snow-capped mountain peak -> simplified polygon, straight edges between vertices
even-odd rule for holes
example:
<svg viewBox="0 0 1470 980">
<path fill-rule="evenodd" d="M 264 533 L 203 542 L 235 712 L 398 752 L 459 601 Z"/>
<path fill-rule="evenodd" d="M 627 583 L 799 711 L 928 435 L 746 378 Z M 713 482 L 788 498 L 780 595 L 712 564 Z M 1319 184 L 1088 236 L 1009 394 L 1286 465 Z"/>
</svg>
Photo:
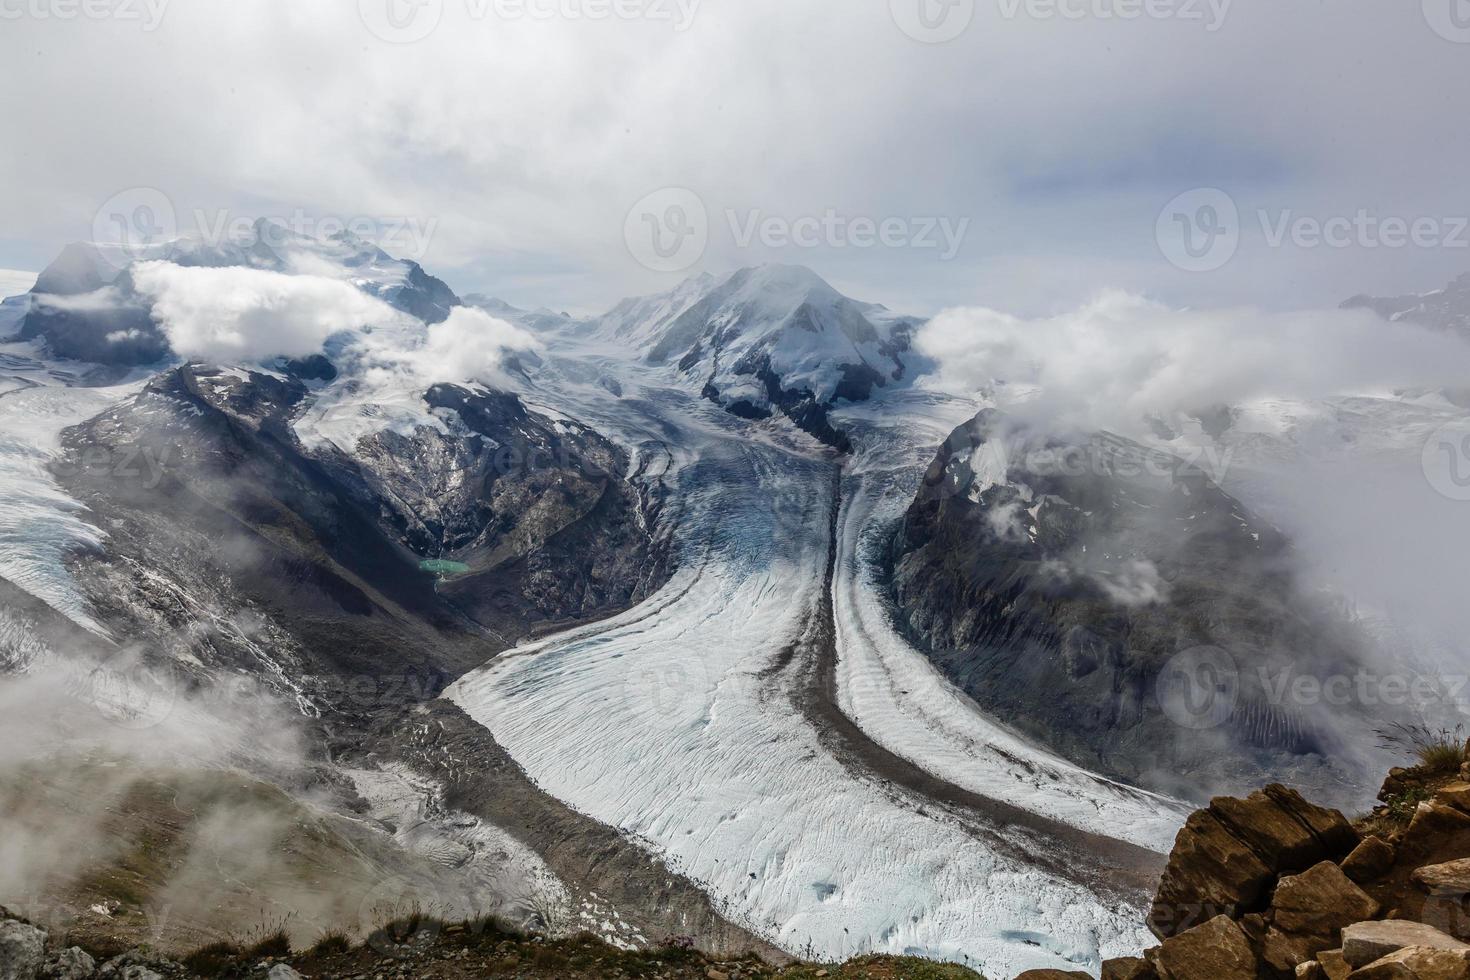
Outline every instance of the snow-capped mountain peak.
<svg viewBox="0 0 1470 980">
<path fill-rule="evenodd" d="M 596 334 L 638 347 L 649 364 L 669 366 L 702 388 L 704 395 L 736 414 L 760 419 L 780 411 L 830 445 L 843 446 L 846 439 L 826 422 L 826 410 L 836 399 L 863 400 L 876 388 L 903 379 L 908 372 L 900 355 L 908 350 L 915 319 L 894 315 L 882 306 L 859 302 L 843 295 L 816 273 L 803 266 L 770 264 L 740 269 L 722 280 L 703 275 L 686 280 L 669 293 L 625 301 L 593 324 Z"/>
</svg>

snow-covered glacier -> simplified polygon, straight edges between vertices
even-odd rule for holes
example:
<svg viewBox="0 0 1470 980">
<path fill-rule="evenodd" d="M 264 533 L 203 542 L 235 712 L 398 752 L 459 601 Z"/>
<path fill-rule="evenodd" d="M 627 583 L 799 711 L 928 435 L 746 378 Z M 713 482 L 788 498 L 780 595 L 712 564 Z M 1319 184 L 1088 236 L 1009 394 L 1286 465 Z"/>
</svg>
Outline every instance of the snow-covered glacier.
<svg viewBox="0 0 1470 980">
<path fill-rule="evenodd" d="M 673 382 L 614 356 L 552 351 L 536 396 L 623 440 L 637 455 L 662 458 L 680 570 L 660 592 L 623 615 L 509 651 L 461 680 L 445 694 L 494 734 L 542 789 L 630 837 L 709 891 L 728 918 L 794 953 L 832 959 L 870 951 L 919 954 L 969 963 L 996 977 L 1039 966 L 1096 970 L 1103 958 L 1137 952 L 1146 942 L 1139 912 L 1145 889 L 1087 843 L 1105 842 L 1146 858 L 1166 849 L 1183 816 L 1174 802 L 1101 780 L 1037 749 L 979 714 L 888 627 L 861 549 L 865 537 L 905 499 L 898 485 L 966 407 L 915 393 L 883 406 L 886 424 L 859 427 L 867 446 L 844 477 L 842 460 L 782 420 L 751 426 Z M 855 758 L 809 717 L 822 655 L 823 616 L 836 620 L 837 702 L 874 743 L 959 789 L 1003 803 L 994 813 L 924 793 Z M 617 374 L 622 400 L 586 379 Z M 1038 818 L 1013 823 L 1007 811 Z"/>
</svg>

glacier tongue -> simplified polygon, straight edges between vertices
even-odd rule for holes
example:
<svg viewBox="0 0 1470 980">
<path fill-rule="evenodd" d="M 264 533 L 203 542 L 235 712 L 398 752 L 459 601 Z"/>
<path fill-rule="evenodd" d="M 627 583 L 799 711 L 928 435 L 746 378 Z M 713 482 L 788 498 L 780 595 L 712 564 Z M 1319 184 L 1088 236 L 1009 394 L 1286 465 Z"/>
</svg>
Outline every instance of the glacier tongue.
<svg viewBox="0 0 1470 980">
<path fill-rule="evenodd" d="M 0 344 L 0 497 L 0 576 L 51 605 L 78 625 L 104 635 L 105 631 L 91 616 L 88 605 L 62 562 L 65 554 L 78 547 L 100 548 L 104 533 L 83 518 L 84 506 L 64 493 L 46 468 L 59 452 L 61 431 L 103 412 L 142 387 L 143 380 L 106 387 L 85 387 L 76 385 L 66 366 L 40 361 L 36 344 Z"/>
<path fill-rule="evenodd" d="M 817 618 L 824 587 L 835 462 L 774 422 L 754 429 L 678 389 L 640 389 L 628 380 L 629 397 L 612 412 L 587 400 L 593 386 L 563 387 L 584 420 L 612 433 L 622 418 L 623 438 L 651 454 L 647 433 L 661 433 L 680 514 L 673 525 L 682 570 L 650 600 L 618 617 L 510 651 L 458 682 L 445 694 L 493 733 L 540 787 L 576 809 L 618 828 L 706 889 L 727 917 L 795 953 L 831 959 L 872 951 L 919 954 L 971 963 L 991 975 L 1012 975 L 1033 966 L 1096 970 L 1102 958 L 1136 952 L 1146 943 L 1135 895 L 1079 884 L 1024 858 L 1048 844 L 1002 825 L 977 829 L 974 819 L 854 771 L 831 750 L 797 705 L 799 682 L 789 664 Z M 1128 794 L 1072 768 L 1063 787 L 1019 799 L 1080 825 L 1095 804 L 1142 819 L 1141 837 L 1165 831 L 1176 817 L 1165 801 Z M 1025 757 L 1026 745 L 1013 739 L 1005 747 Z M 884 737 L 906 739 L 914 733 L 899 728 Z M 883 713 L 863 720 L 886 724 Z M 999 788 L 982 772 L 985 789 Z"/>
</svg>

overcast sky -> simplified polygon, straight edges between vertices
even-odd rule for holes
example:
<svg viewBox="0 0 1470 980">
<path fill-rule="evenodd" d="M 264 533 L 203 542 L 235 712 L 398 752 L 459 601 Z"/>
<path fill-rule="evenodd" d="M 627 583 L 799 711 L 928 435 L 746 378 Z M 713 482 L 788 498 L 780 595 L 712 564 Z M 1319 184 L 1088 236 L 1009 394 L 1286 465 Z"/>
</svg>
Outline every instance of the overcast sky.
<svg viewBox="0 0 1470 980">
<path fill-rule="evenodd" d="M 715 273 L 768 260 L 810 265 L 848 293 L 920 314 L 953 305 L 984 305 L 1035 317 L 1075 307 L 1108 286 L 1131 290 L 1179 307 L 1248 303 L 1275 309 L 1330 305 L 1356 292 L 1427 291 L 1470 269 L 1466 160 L 1470 158 L 1470 9 L 1455 21 L 1452 0 L 1045 0 L 171 0 L 14 0 L 0 0 L 0 108 L 6 131 L 0 166 L 0 268 L 36 270 L 68 240 L 93 238 L 114 213 L 136 215 L 140 200 L 181 231 L 262 215 L 306 217 L 307 230 L 358 217 L 386 222 L 390 252 L 412 252 L 461 292 L 492 292 L 517 303 L 593 312 L 704 267 Z M 648 219 L 692 229 L 708 247 L 653 258 L 636 240 Z M 1350 219 L 1372 214 L 1329 246 L 1283 218 Z M 1181 252 L 1182 220 L 1226 231 Z M 668 187 L 687 189 L 707 219 L 668 210 L 690 195 L 645 197 Z M 1204 187 L 1223 189 L 1239 218 L 1221 212 L 1219 195 L 1174 197 Z M 1400 240 L 1392 218 L 1418 227 L 1417 242 Z"/>
</svg>

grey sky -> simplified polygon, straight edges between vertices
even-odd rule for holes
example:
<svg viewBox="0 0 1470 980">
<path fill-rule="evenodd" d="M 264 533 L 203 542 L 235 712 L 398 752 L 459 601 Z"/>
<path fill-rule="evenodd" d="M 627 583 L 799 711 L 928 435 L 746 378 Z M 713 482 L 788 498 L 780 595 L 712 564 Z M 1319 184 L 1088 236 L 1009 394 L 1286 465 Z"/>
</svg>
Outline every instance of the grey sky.
<svg viewBox="0 0 1470 980">
<path fill-rule="evenodd" d="M 692 189 L 707 211 L 711 238 L 700 265 L 716 272 L 768 260 L 810 265 L 847 292 L 916 313 L 976 303 L 1035 316 L 1073 307 L 1106 286 L 1134 290 L 1179 306 L 1256 303 L 1273 309 L 1331 304 L 1355 292 L 1425 291 L 1470 268 L 1464 164 L 1469 147 L 1470 31 L 1452 17 L 1454 0 L 976 0 L 968 27 L 944 44 L 915 40 L 917 4 L 928 3 L 941 32 L 964 23 L 965 0 L 716 0 L 405 0 L 0 0 L 0 114 L 7 132 L 0 168 L 0 268 L 37 269 L 70 239 L 91 238 L 98 209 L 135 186 L 161 190 L 181 226 L 302 211 L 309 225 L 357 217 L 414 222 L 389 249 L 432 229 L 422 261 L 462 292 L 487 291 L 520 303 L 590 312 L 680 279 L 640 266 L 625 244 L 625 222 L 634 203 L 665 186 Z M 1221 269 L 1186 273 L 1164 258 L 1155 229 L 1165 202 L 1196 187 L 1223 187 L 1240 210 L 1241 241 Z M 1318 243 L 1294 218 L 1355 219 L 1339 246 Z M 753 215 L 810 232 L 810 248 L 758 232 L 741 248 Z M 1419 244 L 1385 245 L 1385 217 L 1419 223 Z M 889 245 L 863 244 L 863 223 L 897 219 Z M 947 261 L 938 218 L 965 232 Z M 911 247 L 932 220 L 938 248 Z"/>
</svg>

